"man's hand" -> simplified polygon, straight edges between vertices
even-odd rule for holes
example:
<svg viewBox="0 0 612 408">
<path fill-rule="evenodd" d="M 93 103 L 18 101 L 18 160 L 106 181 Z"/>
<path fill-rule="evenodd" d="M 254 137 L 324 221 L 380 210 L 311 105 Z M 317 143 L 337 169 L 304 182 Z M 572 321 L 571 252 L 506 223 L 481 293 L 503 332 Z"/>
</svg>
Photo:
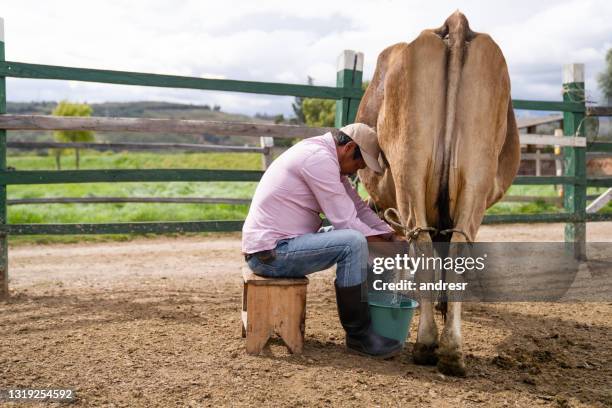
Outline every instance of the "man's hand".
<svg viewBox="0 0 612 408">
<path fill-rule="evenodd" d="M 395 233 L 391 234 L 391 239 L 389 239 L 393 242 L 399 242 L 406 241 L 406 237 L 403 235 Z"/>
<path fill-rule="evenodd" d="M 378 235 L 370 236 L 366 237 L 367 241 L 371 243 L 372 242 L 399 242 L 404 241 L 406 240 L 404 236 L 397 234 L 393 233 L 389 233 L 387 234 Z"/>
<path fill-rule="evenodd" d="M 386 235 L 372 235 L 374 236 L 370 236 L 366 237 L 368 243 L 377 242 L 388 242 L 390 241 L 389 238 L 386 238 Z"/>
</svg>

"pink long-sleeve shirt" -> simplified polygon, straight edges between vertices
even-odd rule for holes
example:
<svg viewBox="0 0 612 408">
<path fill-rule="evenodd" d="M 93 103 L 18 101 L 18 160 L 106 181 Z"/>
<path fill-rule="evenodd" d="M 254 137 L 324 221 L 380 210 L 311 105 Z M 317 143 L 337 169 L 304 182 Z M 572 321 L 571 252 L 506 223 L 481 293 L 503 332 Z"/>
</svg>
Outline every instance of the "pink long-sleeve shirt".
<svg viewBox="0 0 612 408">
<path fill-rule="evenodd" d="M 320 228 L 322 221 L 319 214 L 323 213 L 335 229 L 355 229 L 365 236 L 380 235 L 394 231 L 370 209 L 351 185 L 346 176 L 341 176 L 334 138 L 329 132 L 324 135 L 310 138 L 298 143 L 286 151 L 274 161 L 264 174 L 255 192 L 242 232 L 242 252 L 251 253 L 275 248 L 277 241 L 315 232 Z"/>
</svg>

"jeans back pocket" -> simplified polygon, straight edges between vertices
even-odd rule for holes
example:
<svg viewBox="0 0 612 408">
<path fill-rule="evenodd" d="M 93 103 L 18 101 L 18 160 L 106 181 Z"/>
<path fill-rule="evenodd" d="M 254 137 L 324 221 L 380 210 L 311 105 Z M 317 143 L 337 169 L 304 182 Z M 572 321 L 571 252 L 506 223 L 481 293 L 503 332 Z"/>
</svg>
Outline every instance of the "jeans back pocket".
<svg viewBox="0 0 612 408">
<path fill-rule="evenodd" d="M 278 276 L 277 272 L 277 268 L 272 265 L 268 263 L 263 262 L 256 257 L 252 257 L 246 262 L 250 268 L 255 274 L 267 277 L 276 277 Z"/>
</svg>

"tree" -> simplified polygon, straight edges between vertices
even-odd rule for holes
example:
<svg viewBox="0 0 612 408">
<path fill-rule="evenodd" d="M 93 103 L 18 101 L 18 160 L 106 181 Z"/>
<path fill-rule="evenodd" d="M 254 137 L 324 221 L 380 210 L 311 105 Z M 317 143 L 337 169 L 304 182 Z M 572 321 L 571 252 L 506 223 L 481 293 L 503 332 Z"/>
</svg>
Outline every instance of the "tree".
<svg viewBox="0 0 612 408">
<path fill-rule="evenodd" d="M 91 116 L 93 109 L 87 104 L 71 103 L 67 101 L 61 101 L 55 108 L 52 113 L 54 116 Z M 53 135 L 55 142 L 90 142 L 95 140 L 94 131 L 54 131 Z M 61 155 L 64 149 L 55 149 L 56 161 L 57 170 L 61 169 Z M 75 149 L 76 166 L 77 170 L 80 166 L 80 160 L 79 149 Z"/>
<path fill-rule="evenodd" d="M 335 120 L 336 102 L 335 100 L 325 99 L 305 98 L 302 107 L 305 122 L 308 126 L 323 127 L 333 127 Z"/>
<path fill-rule="evenodd" d="M 326 127 L 333 127 L 335 123 L 336 105 L 336 101 L 332 100 L 324 99 L 304 98 L 302 102 L 302 109 L 304 117 L 304 123 L 309 126 Z M 362 83 L 362 90 L 365 90 L 369 84 L 369 80 Z"/>
<path fill-rule="evenodd" d="M 300 97 L 296 97 L 294 103 L 292 103 L 292 107 L 294 114 L 296 118 L 296 124 L 302 124 L 306 123 L 304 114 L 303 109 L 303 103 L 306 98 Z M 307 76 L 307 84 L 309 85 L 313 85 L 313 78 L 309 76 Z"/>
<path fill-rule="evenodd" d="M 607 51 L 606 58 L 606 67 L 603 72 L 598 75 L 598 83 L 601 90 L 605 99 L 608 104 L 612 103 L 612 48 Z"/>
</svg>

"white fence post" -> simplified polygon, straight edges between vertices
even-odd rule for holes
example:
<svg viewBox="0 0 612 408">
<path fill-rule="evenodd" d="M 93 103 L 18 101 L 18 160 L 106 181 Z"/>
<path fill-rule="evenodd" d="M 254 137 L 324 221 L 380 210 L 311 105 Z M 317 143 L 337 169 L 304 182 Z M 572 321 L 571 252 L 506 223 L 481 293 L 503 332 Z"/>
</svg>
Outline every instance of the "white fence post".
<svg viewBox="0 0 612 408">
<path fill-rule="evenodd" d="M 264 171 L 269 167 L 272 162 L 273 158 L 274 137 L 261 136 L 260 139 L 260 146 L 266 150 L 262 155 L 262 167 Z"/>
<path fill-rule="evenodd" d="M 536 148 L 535 158 L 536 170 L 536 176 L 541 176 L 541 150 L 538 145 Z"/>
</svg>

